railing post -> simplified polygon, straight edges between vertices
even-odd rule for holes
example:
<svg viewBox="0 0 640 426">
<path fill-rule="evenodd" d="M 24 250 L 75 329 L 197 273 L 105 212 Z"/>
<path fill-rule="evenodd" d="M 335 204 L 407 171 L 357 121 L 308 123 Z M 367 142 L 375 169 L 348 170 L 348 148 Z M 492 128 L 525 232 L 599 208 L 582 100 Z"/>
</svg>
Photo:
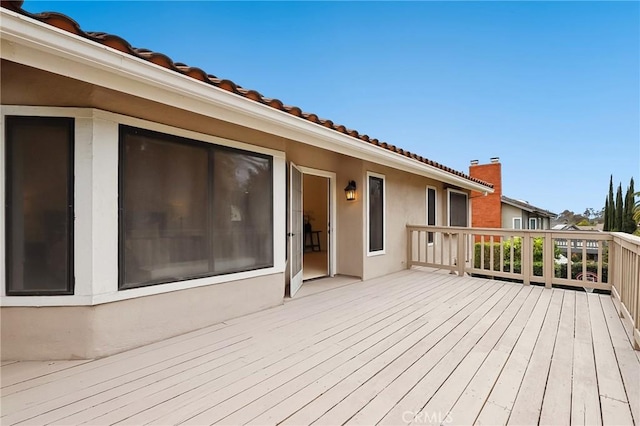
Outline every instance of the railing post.
<svg viewBox="0 0 640 426">
<path fill-rule="evenodd" d="M 464 276 L 465 268 L 466 264 L 465 247 L 465 236 L 464 232 L 460 230 L 461 231 L 457 231 L 457 273 L 460 277 Z"/>
<path fill-rule="evenodd" d="M 529 233 L 525 232 L 522 241 L 522 247 L 521 254 L 522 252 L 521 272 L 523 275 L 523 285 L 530 285 L 530 279 L 532 268 L 532 259 L 531 238 Z"/>
<path fill-rule="evenodd" d="M 543 269 L 543 273 L 545 282 L 545 288 L 552 288 L 552 284 L 554 277 L 555 273 L 554 250 L 553 238 L 551 233 L 546 233 L 544 239 Z"/>
<path fill-rule="evenodd" d="M 613 296 L 613 291 L 617 292 L 619 299 L 618 304 L 614 303 L 617 311 L 620 318 L 623 318 L 624 316 L 622 308 L 622 299 L 623 295 L 621 286 L 620 284 L 616 285 L 617 276 L 618 268 L 622 266 L 618 264 L 617 259 L 618 255 L 617 250 L 617 242 L 615 239 L 614 235 L 609 243 L 608 266 L 608 281 L 612 287 L 612 298 Z"/>
<path fill-rule="evenodd" d="M 411 269 L 412 265 L 412 232 L 410 228 L 407 228 L 407 249 L 406 256 L 407 254 L 406 267 L 407 269 Z"/>
</svg>

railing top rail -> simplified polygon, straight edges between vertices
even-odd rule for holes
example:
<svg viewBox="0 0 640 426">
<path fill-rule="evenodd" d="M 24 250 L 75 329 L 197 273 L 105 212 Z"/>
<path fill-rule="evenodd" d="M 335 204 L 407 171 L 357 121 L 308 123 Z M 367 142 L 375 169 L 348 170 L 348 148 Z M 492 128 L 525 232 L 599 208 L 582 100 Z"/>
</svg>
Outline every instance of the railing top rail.
<svg viewBox="0 0 640 426">
<path fill-rule="evenodd" d="M 412 230 L 416 230 L 438 232 L 457 232 L 461 231 L 466 233 L 480 235 L 498 235 L 521 236 L 525 235 L 540 236 L 551 236 L 551 238 L 587 240 L 598 241 L 610 241 L 617 235 L 629 242 L 640 244 L 640 237 L 630 236 L 629 234 L 591 231 L 572 231 L 542 230 L 538 229 L 534 230 L 520 229 L 459 227 L 424 225 L 407 225 L 407 229 Z M 634 237 L 631 240 L 627 237 Z"/>
<path fill-rule="evenodd" d="M 619 232 L 611 232 L 610 234 L 616 239 L 622 240 L 626 242 L 640 246 L 640 236 L 633 235 L 625 233 Z"/>
</svg>

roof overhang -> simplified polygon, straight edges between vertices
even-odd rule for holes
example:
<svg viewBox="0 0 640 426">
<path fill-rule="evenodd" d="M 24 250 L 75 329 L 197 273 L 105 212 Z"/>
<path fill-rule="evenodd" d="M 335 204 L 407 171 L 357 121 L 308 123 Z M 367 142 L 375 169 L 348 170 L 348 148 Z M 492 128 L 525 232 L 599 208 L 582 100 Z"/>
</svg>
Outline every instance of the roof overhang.
<svg viewBox="0 0 640 426">
<path fill-rule="evenodd" d="M 554 213 L 520 201 L 511 199 L 509 197 L 501 196 L 501 202 L 512 206 L 524 211 L 535 214 L 539 216 L 544 217 L 553 218 L 558 215 Z"/>
<path fill-rule="evenodd" d="M 290 114 L 250 100 L 111 48 L 107 47 L 9 10 L 0 8 L 2 23 L 0 30 L 2 42 L 0 49 L 1 57 L 7 60 L 167 105 L 314 146 L 438 180 L 469 190 L 492 193 L 492 188 L 388 150 L 358 141 L 347 135 L 339 133 Z"/>
</svg>

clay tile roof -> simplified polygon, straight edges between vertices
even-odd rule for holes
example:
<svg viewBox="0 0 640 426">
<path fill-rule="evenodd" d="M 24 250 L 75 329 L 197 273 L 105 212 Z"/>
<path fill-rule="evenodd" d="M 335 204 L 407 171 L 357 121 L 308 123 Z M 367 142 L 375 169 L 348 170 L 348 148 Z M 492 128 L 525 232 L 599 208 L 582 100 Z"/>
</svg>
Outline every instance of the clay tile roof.
<svg viewBox="0 0 640 426">
<path fill-rule="evenodd" d="M 127 41 L 115 35 L 98 32 L 87 32 L 82 30 L 78 23 L 66 15 L 54 12 L 32 13 L 26 11 L 22 8 L 23 0 L 1 0 L 1 6 L 5 8 L 103 45 L 135 57 L 140 58 L 176 72 L 244 97 L 251 100 L 294 115 L 352 137 L 361 141 L 372 144 L 393 152 L 413 159 L 476 183 L 489 187 L 494 185 L 467 175 L 385 142 L 381 142 L 369 136 L 347 128 L 343 125 L 336 125 L 330 120 L 319 118 L 316 114 L 304 112 L 299 107 L 285 105 L 278 99 L 266 98 L 257 91 L 244 89 L 230 80 L 221 79 L 198 68 L 174 61 L 166 55 L 151 50 L 132 47 Z"/>
</svg>

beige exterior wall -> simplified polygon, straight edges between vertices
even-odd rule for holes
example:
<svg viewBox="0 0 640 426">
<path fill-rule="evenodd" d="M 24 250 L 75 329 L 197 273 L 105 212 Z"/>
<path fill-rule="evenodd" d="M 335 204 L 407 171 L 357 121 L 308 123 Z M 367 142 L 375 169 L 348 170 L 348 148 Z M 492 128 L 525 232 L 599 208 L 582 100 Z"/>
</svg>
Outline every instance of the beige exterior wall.
<svg viewBox="0 0 640 426">
<path fill-rule="evenodd" d="M 205 327 L 232 318 L 282 304 L 284 291 L 284 274 L 275 274 L 256 278 L 125 300 L 93 306 L 61 307 L 3 307 L 1 326 L 2 339 L 1 352 L 2 360 L 41 360 L 98 358 Z"/>
<path fill-rule="evenodd" d="M 28 307 L 2 307 L 2 359 L 71 359 L 100 357 L 190 331 L 282 303 L 288 271 L 282 273 L 226 282 L 88 306 L 70 306 Z M 284 152 L 288 160 L 300 166 L 336 173 L 336 221 L 334 225 L 337 257 L 336 274 L 363 277 L 362 244 L 363 221 L 362 210 L 364 204 L 361 196 L 357 201 L 347 202 L 342 189 L 350 179 L 357 179 L 363 169 L 361 160 L 215 119 L 194 114 L 67 78 L 2 60 L 1 75 L 1 103 L 7 105 L 94 108 L 200 133 Z M 117 288 L 114 278 L 110 278 L 102 287 Z M 76 282 L 76 289 L 96 286 Z M 85 278 L 104 281 L 103 276 Z M 75 257 L 82 256 L 77 246 Z M 113 270 L 108 275 L 115 277 Z"/>
<path fill-rule="evenodd" d="M 385 176 L 385 217 L 386 225 L 384 254 L 368 254 L 368 249 L 366 245 L 367 221 L 367 211 L 365 203 L 362 210 L 363 224 L 363 256 L 364 264 L 363 279 L 370 279 L 401 270 L 406 268 L 407 236 L 406 225 L 426 225 L 426 194 L 427 186 L 435 187 L 437 192 L 437 225 L 446 225 L 447 219 L 447 193 L 441 182 L 370 163 L 366 163 L 363 165 L 361 198 L 365 198 L 367 171 Z"/>
<path fill-rule="evenodd" d="M 342 190 L 347 184 L 349 180 L 357 179 L 356 173 L 362 169 L 362 160 L 290 141 L 286 146 L 287 160 L 299 166 L 332 172 L 336 173 L 336 209 L 337 215 L 334 233 L 337 237 L 336 243 L 337 257 L 336 274 L 363 277 L 363 269 L 361 254 L 362 250 L 362 234 L 363 224 L 361 212 L 364 205 L 362 198 L 361 185 L 364 185 L 364 180 L 358 181 L 358 198 L 354 201 L 347 201 Z"/>
<path fill-rule="evenodd" d="M 286 152 L 287 160 L 297 165 L 336 173 L 337 201 L 337 222 L 335 226 L 337 237 L 337 257 L 336 274 L 363 277 L 362 251 L 363 207 L 362 192 L 365 183 L 364 179 L 358 181 L 359 195 L 357 201 L 347 202 L 342 191 L 349 180 L 356 179 L 363 169 L 363 160 L 306 145 L 301 143 L 225 122 L 220 120 L 202 116 L 107 89 L 3 60 L 0 70 L 0 91 L 2 104 L 46 106 L 91 107 L 177 127 L 188 130 Z M 30 91 L 21 89 L 30 86 Z"/>
<path fill-rule="evenodd" d="M 513 218 L 517 217 L 521 218 L 522 222 L 522 229 L 526 229 L 526 225 L 525 223 L 526 217 L 523 213 L 521 209 L 508 204 L 502 203 L 502 224 L 503 228 L 508 229 L 513 229 Z"/>
<path fill-rule="evenodd" d="M 285 153 L 286 161 L 308 168 L 335 173 L 336 223 L 332 224 L 336 243 L 336 273 L 367 279 L 385 275 L 406 268 L 406 224 L 426 224 L 426 187 L 431 186 L 437 189 L 437 225 L 447 225 L 447 192 L 442 182 L 373 163 L 253 129 L 249 119 L 244 127 L 224 121 L 224 116 L 211 118 L 24 66 L 3 60 L 0 70 L 1 98 L 2 105 L 17 105 L 92 108 L 269 149 Z M 190 288 L 88 306 L 29 307 L 2 307 L 2 359 L 64 359 L 100 357 L 200 328 L 225 320 L 282 303 L 289 271 L 284 272 Z M 369 256 L 367 252 L 367 171 L 385 175 L 386 208 L 385 254 Z M 113 279 L 95 273 L 86 280 L 103 280 L 98 287 L 94 283 L 87 288 L 118 287 Z M 346 201 L 343 189 L 351 179 L 356 181 L 358 195 L 356 201 Z M 106 169 L 99 172 L 110 180 L 117 179 Z M 107 247 L 113 257 L 116 245 Z M 283 233 L 273 237 L 285 239 Z M 111 267 L 108 274 L 115 275 Z"/>
<path fill-rule="evenodd" d="M 502 202 L 502 218 L 503 228 L 508 229 L 513 229 L 513 217 L 520 217 L 522 221 L 522 229 L 529 229 L 529 218 L 536 217 L 538 229 L 550 229 L 550 219 L 547 217 L 543 217 L 535 216 L 530 213 L 519 208 Z"/>
</svg>

